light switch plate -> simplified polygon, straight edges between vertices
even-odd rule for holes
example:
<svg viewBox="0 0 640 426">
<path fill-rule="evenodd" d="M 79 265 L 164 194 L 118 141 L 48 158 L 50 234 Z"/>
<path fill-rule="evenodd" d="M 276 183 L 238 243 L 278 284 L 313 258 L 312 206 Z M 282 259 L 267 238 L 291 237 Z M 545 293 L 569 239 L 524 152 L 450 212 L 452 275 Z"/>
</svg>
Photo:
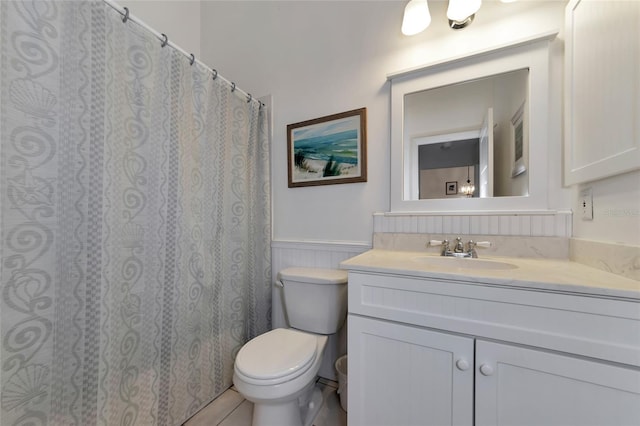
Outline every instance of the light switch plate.
<svg viewBox="0 0 640 426">
<path fill-rule="evenodd" d="M 592 188 L 587 188 L 580 191 L 579 207 L 581 211 L 581 216 L 582 220 L 593 220 L 593 205 Z"/>
</svg>

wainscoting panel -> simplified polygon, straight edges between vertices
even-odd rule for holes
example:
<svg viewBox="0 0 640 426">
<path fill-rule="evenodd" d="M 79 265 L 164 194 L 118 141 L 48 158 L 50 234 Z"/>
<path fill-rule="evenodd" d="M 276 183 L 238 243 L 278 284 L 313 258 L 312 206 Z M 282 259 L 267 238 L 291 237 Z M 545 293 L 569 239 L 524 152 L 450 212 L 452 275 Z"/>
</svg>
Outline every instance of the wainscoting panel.
<svg viewBox="0 0 640 426">
<path fill-rule="evenodd" d="M 454 213 L 432 214 L 374 213 L 374 233 L 406 233 L 467 235 L 472 234 L 547 237 L 571 237 L 572 231 L 572 211 L 545 211 L 537 212 L 510 214 L 506 212 L 486 213 Z"/>
</svg>

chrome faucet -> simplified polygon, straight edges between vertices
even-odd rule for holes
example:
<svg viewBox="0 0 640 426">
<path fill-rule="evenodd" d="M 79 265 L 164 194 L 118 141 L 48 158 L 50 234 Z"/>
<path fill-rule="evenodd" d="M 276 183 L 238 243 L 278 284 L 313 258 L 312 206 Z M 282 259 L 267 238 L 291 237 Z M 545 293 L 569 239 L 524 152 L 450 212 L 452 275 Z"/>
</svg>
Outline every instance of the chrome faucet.
<svg viewBox="0 0 640 426">
<path fill-rule="evenodd" d="M 470 240 L 467 244 L 467 252 L 471 258 L 478 258 L 476 247 L 483 247 L 487 248 L 492 246 L 491 242 L 487 241 L 477 242 L 472 241 L 474 240 Z"/>
<path fill-rule="evenodd" d="M 473 240 L 469 240 L 468 245 L 468 249 L 467 251 L 472 258 L 476 258 L 478 257 L 476 249 L 476 244 Z"/>
<path fill-rule="evenodd" d="M 446 239 L 442 241 L 441 246 L 442 244 L 441 256 L 447 256 L 447 253 L 450 253 L 449 240 L 446 240 Z"/>
<path fill-rule="evenodd" d="M 457 237 L 456 240 L 455 248 L 454 249 L 454 253 L 464 253 L 464 245 L 463 245 L 461 237 Z"/>
<path fill-rule="evenodd" d="M 491 243 L 487 241 L 481 242 L 475 242 L 472 240 L 468 241 L 466 251 L 461 237 L 457 237 L 455 241 L 455 245 L 452 252 L 450 246 L 450 242 L 446 239 L 441 241 L 437 240 L 431 240 L 426 246 L 441 246 L 441 256 L 472 258 L 478 258 L 476 247 L 490 247 Z"/>
<path fill-rule="evenodd" d="M 449 240 L 446 239 L 441 241 L 437 240 L 432 240 L 427 243 L 427 247 L 432 246 L 440 246 L 442 247 L 441 252 L 441 256 L 450 256 L 451 251 L 450 250 L 449 244 Z"/>
</svg>

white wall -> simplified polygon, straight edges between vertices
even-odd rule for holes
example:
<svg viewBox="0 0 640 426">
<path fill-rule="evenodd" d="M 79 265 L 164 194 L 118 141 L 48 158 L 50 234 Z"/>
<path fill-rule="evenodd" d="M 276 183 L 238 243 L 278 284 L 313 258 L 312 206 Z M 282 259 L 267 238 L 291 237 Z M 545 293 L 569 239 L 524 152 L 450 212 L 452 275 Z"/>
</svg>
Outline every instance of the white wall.
<svg viewBox="0 0 640 426">
<path fill-rule="evenodd" d="M 387 74 L 553 30 L 562 30 L 565 0 L 534 0 L 507 4 L 485 0 L 475 22 L 467 29 L 455 32 L 448 28 L 445 18 L 446 1 L 429 0 L 433 23 L 425 32 L 413 37 L 405 37 L 399 32 L 405 1 L 179 1 L 125 0 L 120 3 L 182 47 L 255 96 L 273 95 L 273 142 L 272 149 L 274 226 L 273 273 L 289 266 L 337 267 L 339 262 L 369 248 L 372 238 L 372 211 L 389 211 L 390 165 L 389 85 L 386 80 Z M 367 183 L 287 189 L 286 146 L 286 125 L 363 106 L 368 108 L 368 158 L 369 178 Z M 595 209 L 593 222 L 582 222 L 577 215 L 573 218 L 574 235 L 589 239 L 637 244 L 640 237 L 638 210 L 640 172 L 592 183 Z M 566 214 L 544 216 L 431 217 L 409 218 L 410 228 L 396 217 L 376 217 L 378 232 L 422 232 L 433 227 L 439 233 L 474 233 L 509 235 L 566 236 L 571 234 L 571 222 Z M 550 208 L 577 208 L 577 187 L 562 191 L 562 41 L 553 45 L 550 93 L 558 99 L 550 108 L 549 158 L 558 158 L 549 168 Z M 344 351 L 342 340 L 330 344 L 331 353 L 322 368 L 323 377 L 334 378 L 331 361 Z M 273 314 L 275 326 L 285 326 L 276 288 Z M 334 244 L 330 241 L 354 243 Z"/>
<path fill-rule="evenodd" d="M 203 58 L 225 76 L 255 95 L 273 94 L 274 103 L 274 138 L 272 151 L 274 219 L 274 240 L 285 240 L 371 242 L 372 211 L 389 211 L 390 166 L 389 88 L 386 78 L 387 74 L 552 30 L 560 30 L 563 25 L 564 1 L 523 2 L 507 4 L 486 0 L 474 23 L 467 29 L 456 32 L 449 29 L 445 17 L 446 2 L 431 0 L 432 24 L 424 33 L 406 38 L 399 32 L 405 1 L 349 1 L 337 2 L 315 1 L 284 2 L 266 1 L 217 1 L 202 3 Z M 286 124 L 367 106 L 368 122 L 368 183 L 288 189 L 287 184 Z M 558 132 L 552 135 L 552 152 L 558 152 L 558 163 L 549 178 L 556 194 L 561 185 L 560 154 L 560 129 L 559 120 L 555 122 Z M 561 195 L 558 200 L 549 200 L 551 208 L 569 208 L 570 202 Z M 555 72 L 561 79 L 561 69 Z"/>
<path fill-rule="evenodd" d="M 389 210 L 389 91 L 386 74 L 554 29 L 562 30 L 565 1 L 524 1 L 508 4 L 485 0 L 476 20 L 469 28 L 456 32 L 448 29 L 444 18 L 446 1 L 429 1 L 433 22 L 425 32 L 412 37 L 404 37 L 399 30 L 405 1 L 326 2 L 322 1 L 194 1 L 122 0 L 119 4 L 129 7 L 131 12 L 212 67 L 216 68 L 227 78 L 257 96 L 272 94 L 274 98 L 273 184 L 274 200 L 274 239 L 280 240 L 349 241 L 371 243 L 372 212 Z M 365 183 L 287 189 L 286 154 L 286 124 L 351 109 L 366 106 L 368 110 L 369 181 Z M 552 132 L 550 152 L 559 162 L 550 168 L 549 186 L 554 189 L 549 204 L 552 208 L 570 207 L 577 211 L 578 190 L 592 186 L 594 199 L 594 221 L 582 221 L 578 214 L 573 217 L 573 235 L 580 238 L 640 245 L 640 171 L 574 187 L 569 192 L 561 191 L 561 134 Z M 562 93 L 562 42 L 555 45 L 550 93 Z M 562 128 L 561 104 L 552 107 L 550 127 Z"/>
<path fill-rule="evenodd" d="M 141 19 L 157 32 L 166 34 L 172 42 L 187 52 L 192 53 L 200 60 L 201 50 L 201 23 L 200 18 L 201 2 L 196 0 L 115 0 L 120 6 L 129 8 L 131 14 Z"/>
<path fill-rule="evenodd" d="M 640 246 L 640 170 L 613 177 L 575 186 L 574 191 L 574 200 L 573 237 L 596 241 L 607 242 L 629 245 Z M 593 221 L 581 220 L 581 209 L 578 203 L 579 192 L 586 188 L 592 188 L 593 200 Z"/>
</svg>

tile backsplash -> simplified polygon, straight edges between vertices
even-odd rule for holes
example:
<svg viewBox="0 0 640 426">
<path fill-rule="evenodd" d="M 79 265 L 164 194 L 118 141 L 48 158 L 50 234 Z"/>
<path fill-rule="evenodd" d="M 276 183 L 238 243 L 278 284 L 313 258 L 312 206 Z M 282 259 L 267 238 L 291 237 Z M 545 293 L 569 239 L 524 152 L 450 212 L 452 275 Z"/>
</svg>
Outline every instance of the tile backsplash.
<svg viewBox="0 0 640 426">
<path fill-rule="evenodd" d="M 373 247 L 377 249 L 407 251 L 417 251 L 429 253 L 440 253 L 441 247 L 427 245 L 430 240 L 441 241 L 445 239 L 450 239 L 452 248 L 457 235 L 461 237 L 466 246 L 467 241 L 471 239 L 476 242 L 487 241 L 491 242 L 491 247 L 486 248 L 482 247 L 477 248 L 479 258 L 486 256 L 497 256 L 554 259 L 569 259 L 569 238 L 563 237 L 532 237 L 465 234 L 429 234 L 407 233 L 375 233 L 373 237 Z"/>
<path fill-rule="evenodd" d="M 611 243 L 599 242 L 575 238 L 570 238 L 570 259 L 579 263 L 639 281 L 640 281 L 640 247 Z"/>
</svg>

